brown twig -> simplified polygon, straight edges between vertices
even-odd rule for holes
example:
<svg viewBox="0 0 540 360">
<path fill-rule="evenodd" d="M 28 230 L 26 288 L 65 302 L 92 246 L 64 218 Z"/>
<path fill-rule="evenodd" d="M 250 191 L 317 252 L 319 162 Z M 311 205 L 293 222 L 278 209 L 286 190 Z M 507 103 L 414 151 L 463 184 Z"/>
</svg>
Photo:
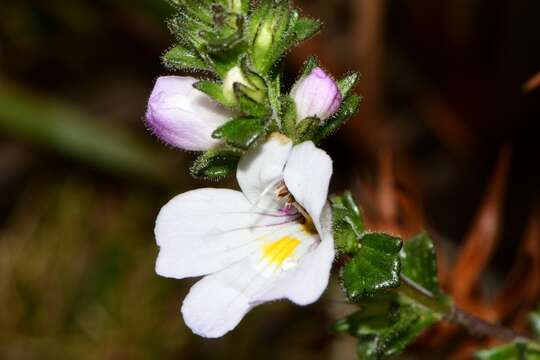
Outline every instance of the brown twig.
<svg viewBox="0 0 540 360">
<path fill-rule="evenodd" d="M 534 341 L 524 335 L 520 334 L 509 328 L 493 323 L 484 320 L 463 310 L 450 302 L 445 298 L 440 298 L 431 293 L 430 291 L 417 284 L 412 280 L 402 274 L 401 276 L 402 284 L 399 290 L 406 296 L 413 299 L 424 306 L 441 315 L 444 320 L 453 324 L 458 325 L 465 329 L 472 335 L 476 337 L 489 338 L 493 338 L 509 342 L 518 340 L 529 341 Z"/>
<path fill-rule="evenodd" d="M 467 330 L 472 335 L 476 337 L 488 337 L 510 342 L 520 339 L 529 340 L 528 338 L 510 329 L 498 324 L 488 322 L 467 312 L 456 306 L 452 306 L 451 311 L 446 314 L 444 318 L 447 321 L 459 325 Z"/>
</svg>

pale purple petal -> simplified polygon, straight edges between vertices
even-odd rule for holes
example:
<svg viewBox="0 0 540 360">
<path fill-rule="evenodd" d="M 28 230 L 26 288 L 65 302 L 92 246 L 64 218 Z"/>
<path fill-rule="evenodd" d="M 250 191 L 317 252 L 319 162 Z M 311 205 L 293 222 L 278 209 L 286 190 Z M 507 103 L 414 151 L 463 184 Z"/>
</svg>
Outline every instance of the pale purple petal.
<svg viewBox="0 0 540 360">
<path fill-rule="evenodd" d="M 342 100 L 342 96 L 335 81 L 327 74 L 321 68 L 317 67 L 308 75 L 299 80 L 292 89 L 291 95 L 295 102 L 297 110 L 297 117 L 299 121 L 309 117 L 316 117 L 323 121 L 329 118 L 337 111 L 341 104 Z"/>
<path fill-rule="evenodd" d="M 158 79 L 150 97 L 146 117 L 146 122 L 151 131 L 163 141 L 174 147 L 191 151 L 205 151 L 219 144 L 218 140 L 212 138 L 212 132 L 231 118 L 232 113 L 214 101 L 210 97 L 194 88 L 193 84 L 199 80 L 189 77 L 165 76 Z"/>
</svg>

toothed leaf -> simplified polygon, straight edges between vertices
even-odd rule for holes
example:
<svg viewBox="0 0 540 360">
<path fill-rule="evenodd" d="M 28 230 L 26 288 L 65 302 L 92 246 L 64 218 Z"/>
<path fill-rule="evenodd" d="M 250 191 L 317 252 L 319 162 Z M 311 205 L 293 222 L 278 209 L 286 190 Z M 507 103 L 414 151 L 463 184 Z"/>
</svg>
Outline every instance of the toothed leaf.
<svg viewBox="0 0 540 360">
<path fill-rule="evenodd" d="M 351 254 L 355 254 L 359 249 L 359 239 L 365 231 L 364 222 L 362 215 L 351 193 L 352 192 L 347 192 L 341 196 L 333 196 L 331 199 L 333 218 L 333 226 L 334 238 L 337 248 L 346 253 Z"/>
<path fill-rule="evenodd" d="M 213 137 L 216 138 L 225 140 L 228 144 L 245 149 L 249 148 L 253 144 L 266 133 L 266 126 L 269 120 L 263 119 L 241 117 L 228 122 L 213 132 Z"/>
<path fill-rule="evenodd" d="M 377 292 L 398 287 L 400 283 L 400 265 L 399 252 L 402 246 L 402 241 L 396 237 L 381 233 L 368 233 L 361 236 L 360 246 L 353 258 L 342 268 L 341 277 L 343 286 L 348 296 L 351 301 L 356 301 L 374 296 Z"/>
<path fill-rule="evenodd" d="M 224 93 L 222 84 L 210 81 L 203 80 L 196 83 L 194 85 L 195 88 L 209 96 L 222 105 L 230 107 L 234 105 L 234 101 L 226 97 Z"/>
<path fill-rule="evenodd" d="M 443 296 L 439 285 L 436 252 L 432 241 L 427 233 L 421 233 L 405 242 L 400 255 L 402 267 L 402 273 L 417 284 L 428 290 L 437 297 Z"/>
<path fill-rule="evenodd" d="M 360 78 L 360 74 L 356 72 L 353 72 L 337 82 L 338 88 L 343 98 L 347 97 L 351 89 L 356 85 Z"/>
<path fill-rule="evenodd" d="M 424 307 L 408 303 L 395 294 L 383 296 L 361 303 L 361 309 L 336 324 L 335 329 L 340 332 L 345 332 L 359 339 L 357 350 L 360 359 L 376 360 L 388 358 L 399 354 L 427 328 L 440 319 Z"/>
<path fill-rule="evenodd" d="M 297 21 L 294 26 L 294 31 L 296 35 L 296 40 L 299 42 L 306 40 L 312 37 L 317 34 L 320 30 L 322 25 L 319 21 L 313 19 L 300 17 Z"/>
<path fill-rule="evenodd" d="M 208 66 L 195 50 L 192 50 L 180 45 L 177 45 L 166 53 L 163 57 L 163 61 L 166 66 L 172 69 L 188 69 L 205 70 L 209 70 Z"/>
<path fill-rule="evenodd" d="M 226 177 L 230 174 L 235 171 L 238 163 L 242 154 L 241 151 L 227 147 L 223 147 L 221 148 L 213 149 L 200 156 L 195 162 L 191 168 L 191 173 L 194 177 L 212 180 L 220 180 Z"/>
</svg>

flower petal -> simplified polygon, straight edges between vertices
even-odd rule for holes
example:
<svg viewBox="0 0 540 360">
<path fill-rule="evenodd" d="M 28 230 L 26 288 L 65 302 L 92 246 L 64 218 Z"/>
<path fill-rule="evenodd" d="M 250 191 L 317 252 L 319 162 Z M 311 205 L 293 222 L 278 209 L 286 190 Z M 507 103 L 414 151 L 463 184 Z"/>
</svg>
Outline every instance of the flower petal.
<svg viewBox="0 0 540 360">
<path fill-rule="evenodd" d="M 249 298 L 235 289 L 230 287 L 211 276 L 206 276 L 192 287 L 188 295 L 184 300 L 181 311 L 186 325 L 196 334 L 203 337 L 212 338 L 220 337 L 235 328 L 245 315 L 251 308 Z"/>
<path fill-rule="evenodd" d="M 160 247 L 160 251 L 156 265 L 156 272 L 160 275 L 167 277 L 180 278 L 200 276 L 218 271 L 248 256 L 258 246 L 255 239 L 268 232 L 269 225 L 280 224 L 291 220 L 291 217 L 270 215 L 254 212 L 251 204 L 241 192 L 224 189 L 212 189 L 208 188 L 187 192 L 176 197 L 163 207 L 156 221 L 155 234 L 157 243 Z"/>
<path fill-rule="evenodd" d="M 240 161 L 237 172 L 237 180 L 243 192 L 252 204 L 261 208 L 277 210 L 280 208 L 280 204 L 276 201 L 275 194 L 267 191 L 272 185 L 276 185 L 282 179 L 284 167 L 292 147 L 292 141 L 288 138 L 281 134 L 273 133 L 268 140 L 259 146 L 251 149 L 244 155 Z M 265 192 L 268 192 L 267 196 Z"/>
<path fill-rule="evenodd" d="M 322 211 L 327 201 L 329 183 L 333 171 L 331 158 L 322 150 L 317 148 L 310 140 L 294 147 L 287 162 L 284 172 L 284 180 L 287 187 L 298 203 L 304 207 L 311 217 L 319 233 L 321 232 L 321 226 L 320 221 Z"/>
<path fill-rule="evenodd" d="M 157 137 L 172 146 L 186 150 L 197 151 L 208 150 L 221 142 L 212 138 L 212 132 L 225 123 L 233 115 L 230 111 L 218 104 L 205 94 L 197 90 L 192 85 L 198 80 L 191 77 L 165 76 L 158 79 L 150 97 L 146 117 L 147 124 Z"/>
<path fill-rule="evenodd" d="M 265 292 L 274 285 L 272 280 L 263 277 L 252 269 L 248 261 L 244 261 L 233 265 L 223 271 L 207 276 L 194 285 L 185 299 L 181 310 L 185 323 L 194 333 L 203 337 L 213 338 L 220 337 L 236 327 L 246 313 L 258 304 L 257 295 Z"/>
<path fill-rule="evenodd" d="M 235 327 L 249 310 L 267 300 L 266 295 L 276 287 L 280 288 L 283 281 L 287 284 L 296 284 L 289 280 L 289 274 L 298 266 L 297 260 L 302 258 L 312 245 L 318 241 L 318 236 L 306 232 L 301 223 L 293 222 L 288 224 L 268 227 L 266 233 L 258 239 L 259 251 L 221 271 L 207 276 L 193 287 L 183 303 L 182 312 L 186 324 L 197 334 L 204 337 L 220 337 Z M 305 271 L 298 271 L 296 276 L 301 276 Z M 298 280 L 312 280 L 309 276 Z M 319 257 L 313 261 L 324 260 Z M 287 290 L 292 291 L 289 286 L 285 286 Z M 296 292 L 290 296 L 296 298 Z M 312 276 L 322 275 L 317 273 Z"/>
<path fill-rule="evenodd" d="M 290 274 L 283 282 L 280 287 L 282 294 L 278 288 L 273 296 L 285 297 L 299 305 L 308 305 L 318 300 L 328 286 L 331 270 L 335 255 L 331 221 L 331 210 L 329 206 L 325 206 L 322 217 L 322 223 L 321 242 L 313 251 L 305 255 L 301 260 L 296 271 Z M 270 293 L 266 297 L 271 298 Z"/>
<path fill-rule="evenodd" d="M 297 112 L 297 120 L 300 121 L 309 117 L 318 117 L 321 121 L 325 121 L 337 111 L 342 101 L 342 97 L 335 81 L 320 67 L 316 67 L 311 73 L 297 82 L 294 86 L 291 92 L 291 96 L 295 101 Z"/>
</svg>

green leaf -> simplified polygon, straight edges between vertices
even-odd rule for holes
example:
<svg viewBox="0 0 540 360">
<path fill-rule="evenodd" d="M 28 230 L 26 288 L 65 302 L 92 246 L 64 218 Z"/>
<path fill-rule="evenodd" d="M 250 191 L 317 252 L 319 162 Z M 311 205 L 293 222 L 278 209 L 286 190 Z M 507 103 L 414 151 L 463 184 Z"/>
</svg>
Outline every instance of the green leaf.
<svg viewBox="0 0 540 360">
<path fill-rule="evenodd" d="M 226 97 L 224 93 L 222 84 L 211 81 L 204 80 L 198 82 L 193 85 L 196 89 L 204 93 L 212 98 L 219 103 L 227 107 L 231 107 L 235 105 L 235 103 L 231 101 L 228 97 Z"/>
<path fill-rule="evenodd" d="M 335 132 L 351 118 L 356 114 L 360 105 L 362 98 L 356 95 L 350 95 L 344 99 L 339 110 L 334 116 L 324 123 L 314 138 L 314 142 L 318 143 L 323 139 Z"/>
<path fill-rule="evenodd" d="M 362 236 L 361 241 L 361 246 L 354 257 L 342 268 L 341 275 L 342 284 L 348 296 L 351 301 L 358 301 L 363 298 L 374 296 L 377 292 L 398 287 L 400 283 L 400 265 L 399 252 L 402 246 L 402 241 L 396 237 L 381 233 L 367 233 Z"/>
<path fill-rule="evenodd" d="M 333 218 L 333 226 L 334 238 L 337 248 L 342 251 L 349 254 L 355 254 L 359 249 L 359 238 L 361 237 L 365 230 L 363 217 L 353 197 L 351 192 L 348 191 L 341 196 L 333 196 L 331 199 Z"/>
<path fill-rule="evenodd" d="M 507 344 L 490 349 L 481 351 L 475 353 L 475 359 L 480 360 L 540 360 L 540 352 L 536 346 L 525 342 L 519 341 L 509 344 Z"/>
<path fill-rule="evenodd" d="M 235 170 L 242 154 L 242 151 L 227 147 L 223 147 L 221 148 L 213 149 L 200 156 L 193 165 L 190 170 L 193 176 L 199 178 L 213 180 L 219 180 L 225 178 Z"/>
<path fill-rule="evenodd" d="M 172 69 L 188 69 L 205 70 L 209 70 L 208 66 L 205 62 L 198 54 L 195 50 L 189 49 L 181 45 L 177 45 L 166 53 L 163 57 L 163 61 L 166 66 Z"/>
<path fill-rule="evenodd" d="M 321 27 L 321 23 L 318 21 L 313 19 L 301 17 L 297 21 L 294 26 L 294 30 L 296 37 L 297 42 L 304 41 L 316 35 L 320 31 Z"/>
<path fill-rule="evenodd" d="M 228 122 L 213 132 L 213 138 L 223 139 L 230 145 L 246 149 L 252 145 L 266 133 L 266 126 L 269 120 L 263 119 L 240 117 Z"/>
<path fill-rule="evenodd" d="M 403 301 L 397 294 L 389 294 L 361 304 L 361 309 L 336 324 L 335 329 L 340 332 L 345 332 L 358 338 L 359 342 L 356 348 L 360 359 L 384 359 L 399 354 L 427 328 L 440 319 L 424 307 L 402 302 Z"/>
<path fill-rule="evenodd" d="M 391 326 L 391 318 L 390 314 L 395 310 L 395 294 L 390 293 L 364 300 L 360 305 L 361 309 L 348 316 L 344 319 L 338 321 L 334 326 L 334 331 L 351 335 L 357 337 L 376 334 L 385 328 Z"/>
<path fill-rule="evenodd" d="M 352 72 L 344 78 L 340 80 L 337 82 L 338 88 L 343 98 L 347 97 L 351 89 L 356 85 L 360 78 L 360 74 L 357 72 Z"/>
<path fill-rule="evenodd" d="M 402 273 L 417 284 L 428 290 L 437 297 L 442 296 L 439 284 L 438 277 L 437 259 L 435 249 L 432 241 L 428 234 L 424 232 L 417 235 L 411 239 L 405 242 L 402 250 L 400 254 L 401 262 L 401 267 Z"/>
</svg>

